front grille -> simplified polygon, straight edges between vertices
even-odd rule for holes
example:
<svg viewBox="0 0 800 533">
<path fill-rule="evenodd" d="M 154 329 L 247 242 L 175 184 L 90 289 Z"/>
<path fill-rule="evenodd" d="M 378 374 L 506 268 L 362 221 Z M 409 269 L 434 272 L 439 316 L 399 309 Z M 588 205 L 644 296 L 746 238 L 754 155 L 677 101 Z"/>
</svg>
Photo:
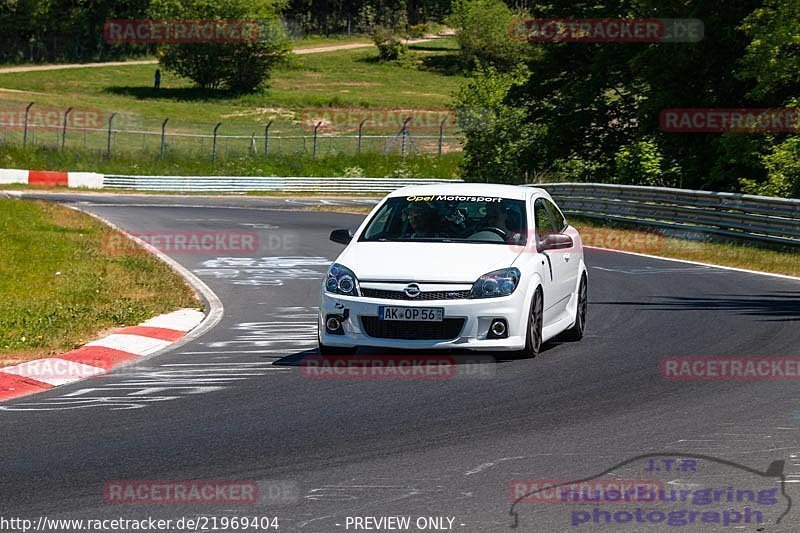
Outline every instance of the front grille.
<svg viewBox="0 0 800 533">
<path fill-rule="evenodd" d="M 419 321 L 380 321 L 377 316 L 361 316 L 361 321 L 366 335 L 376 338 L 412 340 L 449 340 L 458 337 L 465 323 L 465 318 L 446 318 L 441 322 Z"/>
<path fill-rule="evenodd" d="M 386 290 L 379 289 L 361 288 L 361 294 L 365 297 L 385 299 L 396 300 L 436 300 L 467 299 L 471 290 L 449 291 L 426 291 L 420 292 L 418 296 L 411 298 L 402 291 Z"/>
</svg>

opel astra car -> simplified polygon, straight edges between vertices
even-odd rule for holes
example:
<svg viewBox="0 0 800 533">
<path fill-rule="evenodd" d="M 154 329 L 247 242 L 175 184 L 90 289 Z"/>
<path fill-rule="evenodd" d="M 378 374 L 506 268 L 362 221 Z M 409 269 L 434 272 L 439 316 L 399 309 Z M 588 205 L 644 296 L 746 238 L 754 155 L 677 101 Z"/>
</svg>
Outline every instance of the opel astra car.
<svg viewBox="0 0 800 533">
<path fill-rule="evenodd" d="M 481 184 L 437 184 L 401 188 L 383 199 L 356 230 L 334 229 L 329 238 L 347 246 L 327 271 L 321 290 L 319 313 L 319 345 L 321 354 L 353 353 L 358 347 L 406 349 L 435 349 L 506 350 L 532 357 L 539 353 L 542 343 L 560 334 L 569 339 L 579 340 L 585 331 L 587 303 L 587 274 L 580 237 L 545 190 L 531 187 Z"/>
</svg>

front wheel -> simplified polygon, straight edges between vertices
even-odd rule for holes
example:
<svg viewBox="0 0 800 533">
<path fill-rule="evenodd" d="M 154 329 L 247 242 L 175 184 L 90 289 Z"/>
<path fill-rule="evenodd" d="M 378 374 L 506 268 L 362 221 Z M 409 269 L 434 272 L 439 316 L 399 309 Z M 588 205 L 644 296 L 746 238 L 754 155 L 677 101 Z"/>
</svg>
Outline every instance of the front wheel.
<svg viewBox="0 0 800 533">
<path fill-rule="evenodd" d="M 519 354 L 521 357 L 534 358 L 540 353 L 542 344 L 543 312 L 543 294 L 541 288 L 537 288 L 531 303 L 527 328 L 525 348 Z"/>
<path fill-rule="evenodd" d="M 578 291 L 578 298 L 576 316 L 575 322 L 571 328 L 565 331 L 563 338 L 568 341 L 578 341 L 582 339 L 585 330 L 588 304 L 587 292 L 587 278 L 583 274 Z"/>
</svg>

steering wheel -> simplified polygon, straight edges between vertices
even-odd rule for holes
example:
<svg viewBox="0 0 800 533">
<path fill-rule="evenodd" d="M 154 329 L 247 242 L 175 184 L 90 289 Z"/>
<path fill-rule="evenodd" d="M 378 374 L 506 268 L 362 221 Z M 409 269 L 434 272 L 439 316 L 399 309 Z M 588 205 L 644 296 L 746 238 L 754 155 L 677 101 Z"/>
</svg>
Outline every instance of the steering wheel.
<svg viewBox="0 0 800 533">
<path fill-rule="evenodd" d="M 489 231 L 497 234 L 504 240 L 506 240 L 508 236 L 508 232 L 500 228 L 492 226 L 485 226 L 487 227 L 482 227 L 477 230 L 477 232 L 485 231 Z"/>
</svg>

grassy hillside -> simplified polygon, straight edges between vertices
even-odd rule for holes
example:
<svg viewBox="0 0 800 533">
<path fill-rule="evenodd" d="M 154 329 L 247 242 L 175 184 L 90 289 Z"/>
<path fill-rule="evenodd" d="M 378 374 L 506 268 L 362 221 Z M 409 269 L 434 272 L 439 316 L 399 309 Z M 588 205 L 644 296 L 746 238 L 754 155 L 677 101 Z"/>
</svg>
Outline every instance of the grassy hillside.
<svg viewBox="0 0 800 533">
<path fill-rule="evenodd" d="M 240 96 L 221 91 L 206 91 L 194 88 L 189 80 L 163 72 L 161 91 L 152 91 L 153 75 L 156 65 L 132 65 L 0 74 L 0 111 L 17 109 L 34 100 L 38 109 L 50 109 L 61 112 L 72 105 L 78 110 L 100 111 L 105 123 L 111 112 L 116 112 L 115 126 L 159 130 L 163 119 L 170 118 L 169 131 L 210 131 L 218 121 L 223 121 L 223 132 L 248 134 L 255 129 L 260 132 L 269 120 L 275 120 L 274 134 L 308 131 L 301 122 L 312 109 L 345 108 L 392 110 L 445 110 L 455 89 L 463 78 L 455 69 L 455 42 L 448 37 L 435 42 L 410 45 L 413 52 L 408 59 L 400 62 L 380 63 L 375 47 L 292 56 L 290 62 L 274 72 L 270 87 L 257 94 Z"/>
</svg>

